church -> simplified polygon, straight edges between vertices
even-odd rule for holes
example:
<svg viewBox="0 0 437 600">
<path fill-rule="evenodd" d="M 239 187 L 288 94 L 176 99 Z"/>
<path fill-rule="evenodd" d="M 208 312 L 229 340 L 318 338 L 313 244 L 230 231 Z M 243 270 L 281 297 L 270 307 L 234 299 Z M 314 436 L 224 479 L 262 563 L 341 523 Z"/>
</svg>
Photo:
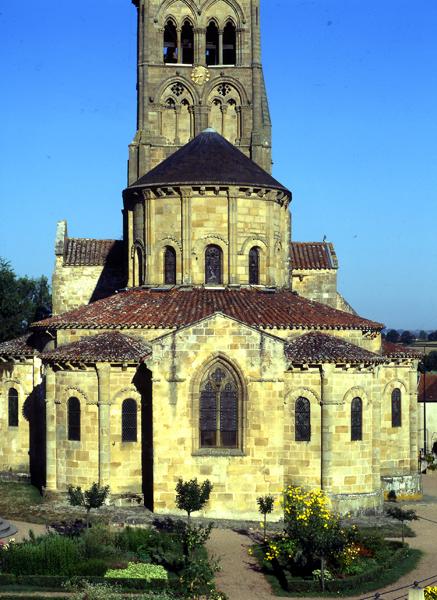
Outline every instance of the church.
<svg viewBox="0 0 437 600">
<path fill-rule="evenodd" d="M 123 194 L 123 239 L 103 240 L 69 237 L 66 220 L 57 223 L 52 317 L 33 324 L 27 336 L 0 344 L 0 471 L 26 475 L 48 494 L 61 494 L 70 485 L 88 487 L 94 482 L 110 486 L 112 503 L 139 503 L 160 514 L 173 513 L 177 478 L 210 480 L 214 486 L 206 517 L 257 519 L 257 497 L 270 494 L 278 498 L 287 484 L 324 489 L 339 512 L 379 512 L 386 492 L 415 497 L 422 488 L 418 472 L 417 355 L 407 349 L 382 342 L 382 324 L 359 316 L 337 291 L 338 258 L 331 242 L 291 242 L 291 191 L 272 176 L 271 119 L 261 60 L 260 0 L 133 0 L 138 18 L 137 130 L 129 149 L 128 185 Z"/>
</svg>

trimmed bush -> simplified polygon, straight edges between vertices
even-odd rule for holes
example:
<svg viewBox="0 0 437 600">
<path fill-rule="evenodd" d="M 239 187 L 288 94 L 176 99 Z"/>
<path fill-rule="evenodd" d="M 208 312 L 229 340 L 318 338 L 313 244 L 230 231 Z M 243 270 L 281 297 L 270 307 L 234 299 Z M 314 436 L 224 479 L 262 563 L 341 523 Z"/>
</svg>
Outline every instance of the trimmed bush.
<svg viewBox="0 0 437 600">
<path fill-rule="evenodd" d="M 108 570 L 105 576 L 106 578 L 127 579 L 142 579 L 146 581 L 158 580 L 167 581 L 168 577 L 166 570 L 162 566 L 144 563 L 132 563 L 131 561 L 126 569 L 116 569 Z"/>
</svg>

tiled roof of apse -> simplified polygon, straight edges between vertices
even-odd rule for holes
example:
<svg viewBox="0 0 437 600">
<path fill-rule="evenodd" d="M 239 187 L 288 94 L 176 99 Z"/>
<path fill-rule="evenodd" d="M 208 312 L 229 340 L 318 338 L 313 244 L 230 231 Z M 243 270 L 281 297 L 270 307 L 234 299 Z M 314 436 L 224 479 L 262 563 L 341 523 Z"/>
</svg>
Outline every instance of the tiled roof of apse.
<svg viewBox="0 0 437 600">
<path fill-rule="evenodd" d="M 328 242 L 291 242 L 290 247 L 291 266 L 292 270 L 309 270 L 338 269 L 338 264 L 337 257 L 332 243 Z"/>
<path fill-rule="evenodd" d="M 382 352 L 384 356 L 395 358 L 414 358 L 421 359 L 422 353 L 418 349 L 399 344 L 396 344 L 383 339 L 382 344 Z"/>
<path fill-rule="evenodd" d="M 262 187 L 280 190 L 288 195 L 292 195 L 284 186 L 213 129 L 207 129 L 154 168 L 127 189 L 155 186 L 164 187 L 186 185 L 234 185 L 252 187 Z"/>
<path fill-rule="evenodd" d="M 110 240 L 108 239 L 102 240 L 83 238 L 67 238 L 65 242 L 63 262 L 64 266 L 103 266 L 107 264 L 110 266 L 117 266 L 123 262 L 123 241 L 119 240 Z"/>
<path fill-rule="evenodd" d="M 384 362 L 384 358 L 377 354 L 373 353 L 332 335 L 328 335 L 317 332 L 313 332 L 302 336 L 289 343 L 286 349 L 286 355 L 290 361 L 301 364 L 310 362 L 321 363 L 377 363 Z"/>
<path fill-rule="evenodd" d="M 380 330 L 384 325 L 351 314 L 334 309 L 326 305 L 308 300 L 289 291 L 270 292 L 252 289 L 230 290 L 215 290 L 201 289 L 183 290 L 174 288 L 167 291 L 139 289 L 125 291 L 74 310 L 33 324 L 34 328 L 43 329 L 90 328 L 97 329 L 112 328 L 116 329 L 137 328 L 176 329 L 193 323 L 219 312 L 253 327 L 269 329 L 355 329 L 365 331 Z"/>
<path fill-rule="evenodd" d="M 31 357 L 39 354 L 39 337 L 34 333 L 28 333 L 12 340 L 11 340 L 0 343 L 0 356 L 15 357 Z"/>
</svg>

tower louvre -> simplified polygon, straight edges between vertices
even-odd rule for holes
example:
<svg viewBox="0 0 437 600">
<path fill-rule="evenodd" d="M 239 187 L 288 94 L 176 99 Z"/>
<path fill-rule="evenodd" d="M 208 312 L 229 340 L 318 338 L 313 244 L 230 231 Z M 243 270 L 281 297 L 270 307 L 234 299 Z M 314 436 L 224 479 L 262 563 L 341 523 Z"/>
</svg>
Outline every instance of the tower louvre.
<svg viewBox="0 0 437 600">
<path fill-rule="evenodd" d="M 128 184 L 132 184 L 207 127 L 212 127 L 267 171 L 271 173 L 271 122 L 261 60 L 260 27 L 260 0 L 132 0 L 138 12 L 137 89 L 137 131 L 129 149 Z"/>
</svg>

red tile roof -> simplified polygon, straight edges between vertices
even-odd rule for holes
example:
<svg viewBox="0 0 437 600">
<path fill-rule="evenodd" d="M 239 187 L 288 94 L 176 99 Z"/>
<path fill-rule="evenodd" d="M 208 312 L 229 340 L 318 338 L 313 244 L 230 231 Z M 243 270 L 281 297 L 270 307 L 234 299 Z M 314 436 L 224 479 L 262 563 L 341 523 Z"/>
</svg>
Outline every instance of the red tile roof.
<svg viewBox="0 0 437 600">
<path fill-rule="evenodd" d="M 362 318 L 301 297 L 289 291 L 270 292 L 250 289 L 234 290 L 210 290 L 201 288 L 189 290 L 174 289 L 167 291 L 157 290 L 131 289 L 63 314 L 35 323 L 32 327 L 41 329 L 90 328 L 147 328 L 168 329 L 179 328 L 196 322 L 215 313 L 219 312 L 256 328 L 306 329 L 354 329 L 366 331 L 380 330 L 383 326 L 379 323 Z"/>
<path fill-rule="evenodd" d="M 423 373 L 420 376 L 418 392 L 418 398 L 421 403 L 425 397 L 427 402 L 437 402 L 437 373 L 433 372 L 426 372 L 425 378 Z M 424 391 L 426 390 L 426 396 Z"/>
<path fill-rule="evenodd" d="M 46 362 L 93 362 L 97 361 L 114 362 L 139 362 L 151 355 L 151 347 L 142 339 L 124 335 L 117 332 L 113 332 L 87 337 L 78 341 L 59 347 L 54 350 L 43 353 L 41 358 Z"/>
<path fill-rule="evenodd" d="M 414 348 L 407 346 L 390 342 L 383 340 L 382 345 L 382 355 L 393 358 L 416 358 L 420 359 L 423 354 L 418 350 Z"/>
<path fill-rule="evenodd" d="M 37 356 L 41 348 L 39 336 L 34 333 L 28 333 L 15 339 L 0 343 L 0 356 L 5 357 L 28 357 Z"/>
<path fill-rule="evenodd" d="M 326 242 L 291 242 L 290 247 L 291 266 L 293 270 L 309 270 L 338 269 L 338 264 L 337 257 L 332 243 Z"/>
<path fill-rule="evenodd" d="M 123 257 L 123 242 L 119 240 L 103 240 L 80 238 L 67 238 L 65 242 L 64 251 L 64 258 L 63 262 L 64 266 L 103 266 L 109 262 L 114 263 L 122 263 Z"/>
<path fill-rule="evenodd" d="M 381 363 L 386 360 L 379 355 L 368 351 L 335 336 L 314 332 L 302 336 L 289 343 L 286 348 L 286 356 L 291 362 L 296 364 L 317 363 Z"/>
</svg>

